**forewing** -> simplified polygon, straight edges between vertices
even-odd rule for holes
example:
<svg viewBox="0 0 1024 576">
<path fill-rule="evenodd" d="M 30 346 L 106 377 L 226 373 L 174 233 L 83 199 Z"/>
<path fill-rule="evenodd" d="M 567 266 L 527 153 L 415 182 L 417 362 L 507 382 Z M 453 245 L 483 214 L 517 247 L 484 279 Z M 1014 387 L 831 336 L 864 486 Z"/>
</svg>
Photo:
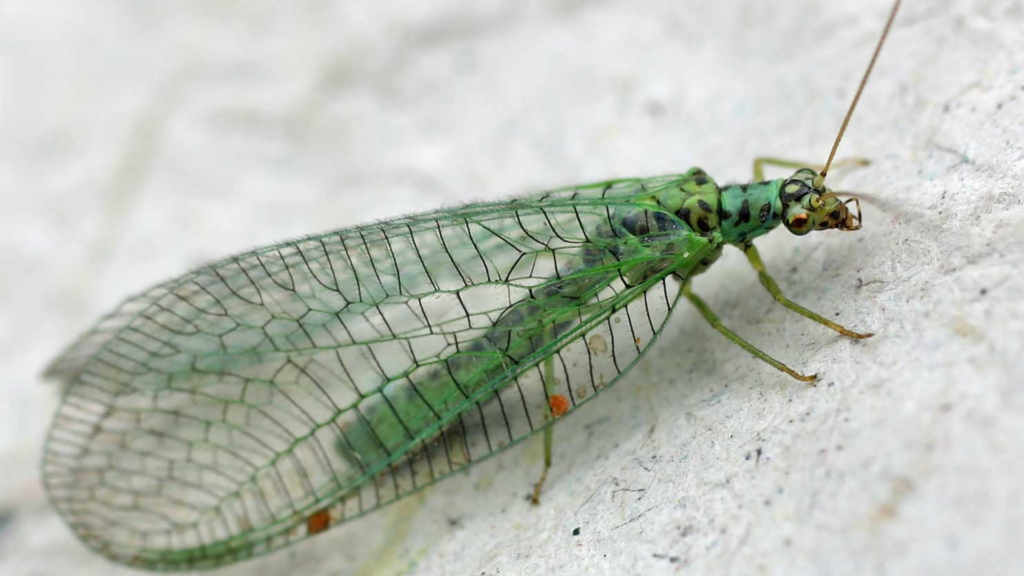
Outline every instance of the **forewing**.
<svg viewBox="0 0 1024 576">
<path fill-rule="evenodd" d="M 685 274 L 712 246 L 649 201 L 652 190 L 678 184 L 679 177 L 601 183 L 504 203 L 477 204 L 328 233 L 268 247 L 217 262 L 129 299 L 53 364 L 49 373 L 67 380 L 63 398 L 49 435 L 42 467 L 52 502 L 84 542 L 118 561 L 148 568 L 175 569 L 216 566 L 271 550 L 379 507 L 519 441 L 545 424 L 551 395 L 563 396 L 573 408 L 616 380 L 655 338 L 677 296 L 665 278 L 674 271 Z M 552 358 L 555 378 L 542 379 L 545 358 Z M 653 233 L 634 235 L 641 219 Z"/>
</svg>

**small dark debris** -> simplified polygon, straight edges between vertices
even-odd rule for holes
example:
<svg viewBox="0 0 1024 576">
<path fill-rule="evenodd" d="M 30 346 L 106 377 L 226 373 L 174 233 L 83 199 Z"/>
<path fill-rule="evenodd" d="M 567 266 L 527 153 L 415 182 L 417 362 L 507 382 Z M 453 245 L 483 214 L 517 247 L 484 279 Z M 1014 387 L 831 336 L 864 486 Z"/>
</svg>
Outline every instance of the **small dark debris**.
<svg viewBox="0 0 1024 576">
<path fill-rule="evenodd" d="M 579 536 L 581 532 L 581 528 L 579 527 L 575 527 L 577 528 L 573 529 L 572 534 L 574 536 Z"/>
<path fill-rule="evenodd" d="M 980 295 L 983 296 L 987 295 L 988 291 L 988 289 L 986 288 L 981 288 L 979 292 Z"/>
<path fill-rule="evenodd" d="M 654 553 L 653 557 L 657 559 L 661 559 L 669 561 L 671 563 L 677 563 L 681 562 L 681 557 L 661 554 Z"/>
</svg>

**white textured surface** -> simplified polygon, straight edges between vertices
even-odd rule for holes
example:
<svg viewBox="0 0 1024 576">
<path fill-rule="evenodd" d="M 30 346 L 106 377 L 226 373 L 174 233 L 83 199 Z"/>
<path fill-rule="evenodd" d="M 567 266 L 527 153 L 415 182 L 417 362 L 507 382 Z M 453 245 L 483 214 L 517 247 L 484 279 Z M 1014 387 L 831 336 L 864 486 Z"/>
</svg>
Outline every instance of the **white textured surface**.
<svg viewBox="0 0 1024 576">
<path fill-rule="evenodd" d="M 751 159 L 762 154 L 822 160 L 889 7 L 885 0 L 854 8 L 810 0 L 714 2 L 266 2 L 44 2 L 9 0 L 0 5 L 0 361 L 0 574 L 124 574 L 77 543 L 48 507 L 36 473 L 41 443 L 57 394 L 37 377 L 48 357 L 123 296 L 208 259 L 278 239 L 432 207 L 611 177 L 677 172 L 699 164 L 721 182 L 749 179 Z M 387 510 L 222 574 L 870 574 L 1008 574 L 1019 568 L 1024 516 L 1020 487 L 1024 472 L 1024 307 L 1024 2 L 908 0 L 840 152 L 876 160 L 868 169 L 835 174 L 834 186 L 875 192 L 887 205 L 867 205 L 863 232 L 818 234 L 800 240 L 780 231 L 759 243 L 768 265 L 790 297 L 852 326 L 879 332 L 863 344 L 846 341 L 774 304 L 734 250 L 695 285 L 731 327 L 796 368 L 822 374 L 821 386 L 808 388 L 747 357 L 681 305 L 658 345 L 618 387 L 556 428 L 556 461 L 542 508 L 531 508 L 524 499 L 540 467 L 540 443 L 534 441 Z"/>
</svg>

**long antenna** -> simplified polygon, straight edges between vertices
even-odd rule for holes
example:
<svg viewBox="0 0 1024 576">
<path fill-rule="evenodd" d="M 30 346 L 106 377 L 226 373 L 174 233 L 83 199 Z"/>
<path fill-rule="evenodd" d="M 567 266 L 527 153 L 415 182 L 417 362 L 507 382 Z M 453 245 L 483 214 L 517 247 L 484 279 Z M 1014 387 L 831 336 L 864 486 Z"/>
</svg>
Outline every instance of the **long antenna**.
<svg viewBox="0 0 1024 576">
<path fill-rule="evenodd" d="M 851 117 L 855 109 L 878 57 L 884 42 L 887 37 L 902 0 L 896 0 L 884 28 L 868 66 L 865 72 L 842 124 L 833 145 L 827 161 L 814 183 L 815 187 L 820 187 L 823 183 Z"/>
</svg>

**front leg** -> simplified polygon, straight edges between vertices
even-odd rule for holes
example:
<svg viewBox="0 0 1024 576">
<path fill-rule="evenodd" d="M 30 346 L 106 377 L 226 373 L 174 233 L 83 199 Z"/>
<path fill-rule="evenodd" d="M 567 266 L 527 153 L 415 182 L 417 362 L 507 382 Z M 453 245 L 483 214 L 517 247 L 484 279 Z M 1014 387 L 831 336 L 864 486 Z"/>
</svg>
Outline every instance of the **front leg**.
<svg viewBox="0 0 1024 576">
<path fill-rule="evenodd" d="M 768 166 L 797 169 L 804 168 L 810 168 L 819 173 L 825 166 L 816 164 L 771 157 L 759 157 L 754 160 L 754 180 L 760 182 L 765 180 L 764 171 L 764 167 Z M 865 158 L 855 157 L 832 162 L 832 168 L 847 167 L 861 167 L 869 165 L 870 161 Z"/>
<path fill-rule="evenodd" d="M 788 299 L 782 292 L 772 277 L 768 274 L 757 250 L 752 244 L 747 244 L 744 249 L 747 258 L 757 272 L 761 283 L 774 298 L 779 303 L 805 317 L 821 324 L 845 336 L 857 339 L 869 338 L 874 333 L 860 333 L 852 331 L 821 316 Z"/>
</svg>

